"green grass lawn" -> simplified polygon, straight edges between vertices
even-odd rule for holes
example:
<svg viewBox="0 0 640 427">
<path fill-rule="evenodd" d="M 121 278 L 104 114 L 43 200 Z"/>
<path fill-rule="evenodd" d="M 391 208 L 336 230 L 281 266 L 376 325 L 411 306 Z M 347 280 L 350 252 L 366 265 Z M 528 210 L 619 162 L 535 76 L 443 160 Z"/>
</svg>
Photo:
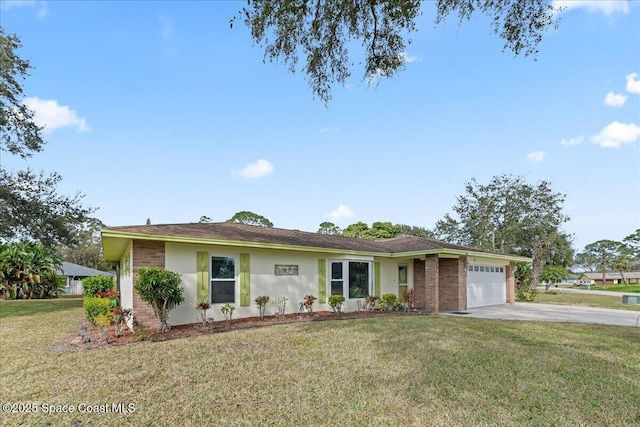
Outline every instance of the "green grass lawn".
<svg viewBox="0 0 640 427">
<path fill-rule="evenodd" d="M 64 299 L 43 302 L 0 301 L 1 403 L 35 403 L 41 411 L 43 405 L 110 405 L 114 403 L 135 404 L 134 413 L 2 414 L 3 425 L 98 425 L 102 426 L 143 425 L 362 425 L 424 426 L 429 425 L 637 425 L 640 421 L 640 328 L 611 326 L 487 320 L 448 316 L 415 316 L 301 323 L 196 336 L 191 338 L 159 342 L 143 342 L 100 350 L 56 352 L 50 348 L 78 328 L 82 312 L 80 305 L 69 307 Z M 30 315 L 27 308 L 31 303 L 35 307 Z"/>
<path fill-rule="evenodd" d="M 624 286 L 626 285 L 596 286 L 591 286 L 591 290 L 602 290 L 618 292 L 629 293 L 640 293 L 640 284 L 635 284 L 631 285 Z"/>
<path fill-rule="evenodd" d="M 636 304 L 622 304 L 622 294 L 619 296 L 613 296 L 565 292 L 553 290 L 551 292 L 557 292 L 556 294 L 539 291 L 534 302 L 552 304 L 574 305 L 583 306 L 607 308 L 631 310 L 636 311 L 640 311 L 640 305 Z"/>
</svg>

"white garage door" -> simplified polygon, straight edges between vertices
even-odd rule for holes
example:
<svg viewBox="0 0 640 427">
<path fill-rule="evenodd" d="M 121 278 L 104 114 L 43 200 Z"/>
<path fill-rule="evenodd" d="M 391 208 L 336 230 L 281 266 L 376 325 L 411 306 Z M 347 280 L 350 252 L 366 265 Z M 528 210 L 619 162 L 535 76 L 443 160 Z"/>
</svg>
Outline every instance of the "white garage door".
<svg viewBox="0 0 640 427">
<path fill-rule="evenodd" d="M 506 304 L 506 279 L 504 266 L 494 266 L 478 264 L 470 264 L 467 273 L 467 308 L 481 307 L 485 306 Z"/>
</svg>

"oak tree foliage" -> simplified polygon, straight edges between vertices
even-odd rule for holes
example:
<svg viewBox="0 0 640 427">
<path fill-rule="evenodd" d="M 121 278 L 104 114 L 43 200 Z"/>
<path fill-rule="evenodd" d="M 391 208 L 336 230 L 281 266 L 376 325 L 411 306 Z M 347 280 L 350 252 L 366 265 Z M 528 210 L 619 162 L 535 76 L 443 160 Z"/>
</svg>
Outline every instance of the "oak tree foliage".
<svg viewBox="0 0 640 427">
<path fill-rule="evenodd" d="M 331 99 L 331 88 L 334 83 L 345 84 L 354 65 L 354 57 L 364 57 L 364 78 L 370 82 L 377 81 L 379 77 L 390 77 L 403 69 L 406 62 L 406 47 L 412 42 L 411 35 L 417 31 L 416 21 L 422 12 L 423 5 L 432 6 L 435 2 L 415 0 L 249 0 L 246 6 L 229 22 L 232 27 L 237 20 L 242 20 L 250 30 L 253 41 L 264 49 L 264 60 L 285 63 L 292 73 L 300 69 L 306 74 L 313 94 L 327 104 Z M 491 31 L 504 41 L 504 49 L 512 51 L 516 55 L 534 55 L 545 31 L 554 24 L 556 14 L 551 2 L 544 0 L 439 0 L 435 3 L 436 11 L 435 24 L 440 24 L 452 15 L 457 15 L 460 25 L 478 14 L 488 15 L 491 20 Z M 355 55 L 351 52 L 359 42 L 362 51 Z"/>
<path fill-rule="evenodd" d="M 76 240 L 75 232 L 88 218 L 93 209 L 82 207 L 81 202 L 83 196 L 78 193 L 72 196 L 58 194 L 56 188 L 62 177 L 56 173 L 46 175 L 42 172 L 36 173 L 28 169 L 23 171 L 9 172 L 3 169 L 0 163 L 0 242 L 21 241 L 39 241 L 49 248 L 59 244 L 73 245 Z M 4 151 L 11 155 L 17 155 L 25 159 L 42 150 L 44 143 L 41 133 L 42 129 L 34 122 L 34 113 L 23 102 L 23 83 L 31 67 L 29 62 L 19 57 L 16 51 L 22 46 L 17 35 L 6 34 L 0 26 L 0 157 Z"/>
<path fill-rule="evenodd" d="M 268 227 L 270 228 L 274 226 L 272 222 L 266 218 L 258 214 L 254 213 L 250 211 L 241 211 L 234 214 L 227 222 L 231 222 L 235 223 Z"/>
<path fill-rule="evenodd" d="M 474 178 L 466 183 L 464 194 L 457 197 L 457 202 L 453 209 L 455 215 L 446 214 L 444 218 L 438 221 L 434 230 L 437 238 L 454 243 L 486 249 L 502 253 L 531 257 L 533 261 L 532 270 L 532 286 L 536 286 L 545 263 L 567 266 L 571 263 L 570 237 L 563 231 L 562 226 L 570 218 L 562 212 L 565 195 L 554 191 L 549 181 L 541 181 L 535 184 L 528 183 L 523 176 L 500 175 L 493 177 L 488 184 L 481 184 Z"/>
<path fill-rule="evenodd" d="M 23 82 L 28 75 L 28 71 L 31 67 L 29 61 L 21 59 L 16 52 L 21 46 L 20 40 L 16 35 L 8 34 L 0 26 L 0 156 L 3 151 L 26 158 L 32 156 L 33 152 L 41 151 L 45 142 L 41 135 L 42 128 L 37 125 L 34 120 L 34 113 L 23 102 Z"/>
</svg>

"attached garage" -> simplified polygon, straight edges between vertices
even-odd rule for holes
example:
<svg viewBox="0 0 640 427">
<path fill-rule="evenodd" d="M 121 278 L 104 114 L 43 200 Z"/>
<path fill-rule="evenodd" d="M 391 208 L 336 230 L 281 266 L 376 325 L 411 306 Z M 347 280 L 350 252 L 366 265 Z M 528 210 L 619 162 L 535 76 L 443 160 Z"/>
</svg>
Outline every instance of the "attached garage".
<svg viewBox="0 0 640 427">
<path fill-rule="evenodd" d="M 504 266 L 473 264 L 469 264 L 467 274 L 467 308 L 472 308 L 495 305 L 506 304 L 506 275 Z"/>
</svg>

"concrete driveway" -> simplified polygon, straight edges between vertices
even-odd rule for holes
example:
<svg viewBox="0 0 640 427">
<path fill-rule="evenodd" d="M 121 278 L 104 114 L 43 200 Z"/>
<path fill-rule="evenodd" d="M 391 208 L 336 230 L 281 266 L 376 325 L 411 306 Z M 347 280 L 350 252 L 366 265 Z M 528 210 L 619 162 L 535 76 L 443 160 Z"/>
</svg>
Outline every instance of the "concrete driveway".
<svg viewBox="0 0 640 427">
<path fill-rule="evenodd" d="M 517 302 L 519 303 L 468 309 L 462 313 L 468 314 L 445 313 L 443 314 L 465 317 L 470 317 L 492 319 L 523 320 L 559 322 L 599 324 L 623 326 L 640 326 L 640 311 L 634 311 L 561 305 Z"/>
</svg>

